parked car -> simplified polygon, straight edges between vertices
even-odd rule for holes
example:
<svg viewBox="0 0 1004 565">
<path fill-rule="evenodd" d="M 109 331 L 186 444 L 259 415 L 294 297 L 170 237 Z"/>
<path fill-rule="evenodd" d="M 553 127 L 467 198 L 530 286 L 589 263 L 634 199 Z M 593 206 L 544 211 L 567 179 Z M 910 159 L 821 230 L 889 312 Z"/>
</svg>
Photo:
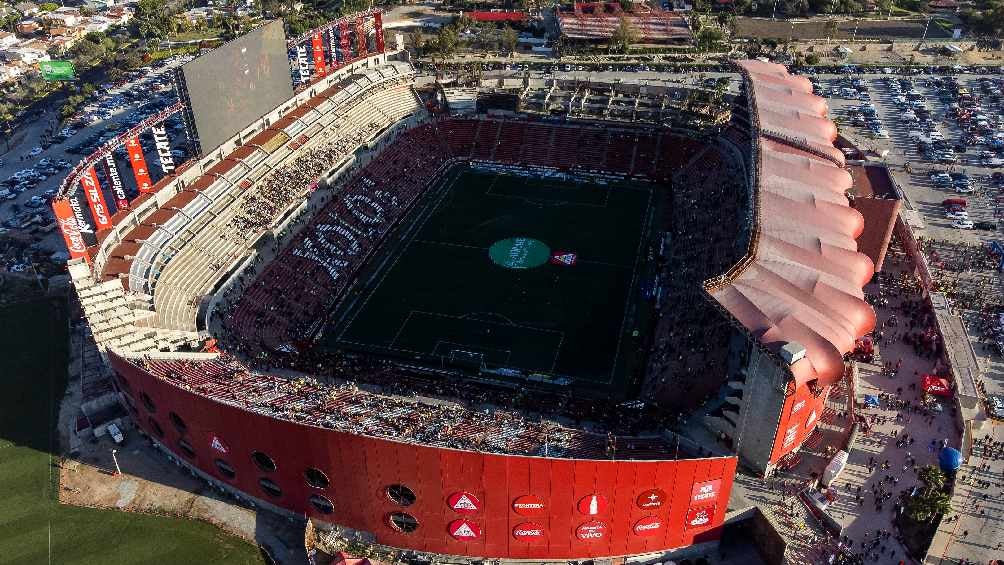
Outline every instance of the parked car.
<svg viewBox="0 0 1004 565">
<path fill-rule="evenodd" d="M 955 221 L 951 224 L 953 228 L 965 230 L 970 230 L 975 228 L 975 223 L 967 219 L 960 219 Z"/>
<path fill-rule="evenodd" d="M 983 221 L 979 221 L 974 224 L 975 229 L 979 230 L 990 231 L 997 231 L 997 225 L 995 222 Z"/>
<path fill-rule="evenodd" d="M 987 409 L 988 413 L 992 418 L 999 419 L 1004 419 L 1004 396 L 998 395 L 988 395 L 986 398 Z"/>
</svg>

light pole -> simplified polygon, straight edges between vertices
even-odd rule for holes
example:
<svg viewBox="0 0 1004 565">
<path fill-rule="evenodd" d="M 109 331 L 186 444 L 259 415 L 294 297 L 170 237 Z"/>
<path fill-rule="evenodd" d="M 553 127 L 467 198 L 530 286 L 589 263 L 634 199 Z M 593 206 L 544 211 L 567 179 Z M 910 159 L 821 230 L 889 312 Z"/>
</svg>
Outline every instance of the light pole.
<svg viewBox="0 0 1004 565">
<path fill-rule="evenodd" d="M 116 449 L 112 449 L 111 452 L 113 460 L 113 462 L 115 466 L 115 472 L 113 476 L 120 476 L 121 474 L 120 468 L 117 459 L 116 455 L 117 451 Z"/>
</svg>

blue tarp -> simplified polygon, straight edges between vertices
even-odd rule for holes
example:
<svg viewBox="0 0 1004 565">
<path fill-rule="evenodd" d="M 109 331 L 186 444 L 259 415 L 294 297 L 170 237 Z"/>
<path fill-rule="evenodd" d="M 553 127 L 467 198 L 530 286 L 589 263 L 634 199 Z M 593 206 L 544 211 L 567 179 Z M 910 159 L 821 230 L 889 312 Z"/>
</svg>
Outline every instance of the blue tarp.
<svg viewBox="0 0 1004 565">
<path fill-rule="evenodd" d="M 950 447 L 941 448 L 939 455 L 939 465 L 942 470 L 946 472 L 953 472 L 959 469 L 962 463 L 962 454 L 957 449 Z"/>
<path fill-rule="evenodd" d="M 867 406 L 879 406 L 879 398 L 874 395 L 864 395 L 864 404 Z"/>
</svg>

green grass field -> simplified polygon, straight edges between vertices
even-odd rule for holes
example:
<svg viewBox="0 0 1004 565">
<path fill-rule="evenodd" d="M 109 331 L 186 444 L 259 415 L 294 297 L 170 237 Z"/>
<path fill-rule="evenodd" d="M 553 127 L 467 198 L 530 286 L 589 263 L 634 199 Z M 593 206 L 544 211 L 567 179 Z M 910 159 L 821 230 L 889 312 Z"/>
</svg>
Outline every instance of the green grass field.
<svg viewBox="0 0 1004 565">
<path fill-rule="evenodd" d="M 334 317 L 322 340 L 322 347 L 366 350 L 453 366 L 504 368 L 571 378 L 590 387 L 620 384 L 637 350 L 625 343 L 635 324 L 641 252 L 648 237 L 653 197 L 651 185 L 623 183 L 606 185 L 483 173 L 460 167 L 444 178 L 445 186 L 432 188 L 431 197 L 440 201 L 417 215 L 417 231 L 398 237 L 382 267 L 362 277 L 372 282 L 345 302 L 351 303 Z M 557 251 L 576 253 L 575 266 L 553 265 L 547 260 Z"/>
<path fill-rule="evenodd" d="M 0 309 L 0 325 L 3 329 L 0 350 L 3 370 L 0 374 L 0 564 L 165 564 L 249 564 L 262 562 L 256 548 L 207 524 L 192 521 L 67 506 L 57 504 L 58 471 L 54 466 L 58 402 L 67 383 L 67 332 L 64 308 L 43 299 Z"/>
</svg>

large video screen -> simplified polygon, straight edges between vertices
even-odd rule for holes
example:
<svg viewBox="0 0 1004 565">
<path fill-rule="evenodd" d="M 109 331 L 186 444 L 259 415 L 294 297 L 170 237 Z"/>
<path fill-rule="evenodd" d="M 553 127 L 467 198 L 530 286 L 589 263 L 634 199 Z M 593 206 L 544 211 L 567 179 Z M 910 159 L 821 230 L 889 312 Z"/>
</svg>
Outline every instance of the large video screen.
<svg viewBox="0 0 1004 565">
<path fill-rule="evenodd" d="M 182 71 L 189 98 L 197 136 L 203 153 L 210 152 L 241 130 L 288 99 L 293 95 L 286 41 L 282 21 L 275 20 L 184 65 Z"/>
</svg>

